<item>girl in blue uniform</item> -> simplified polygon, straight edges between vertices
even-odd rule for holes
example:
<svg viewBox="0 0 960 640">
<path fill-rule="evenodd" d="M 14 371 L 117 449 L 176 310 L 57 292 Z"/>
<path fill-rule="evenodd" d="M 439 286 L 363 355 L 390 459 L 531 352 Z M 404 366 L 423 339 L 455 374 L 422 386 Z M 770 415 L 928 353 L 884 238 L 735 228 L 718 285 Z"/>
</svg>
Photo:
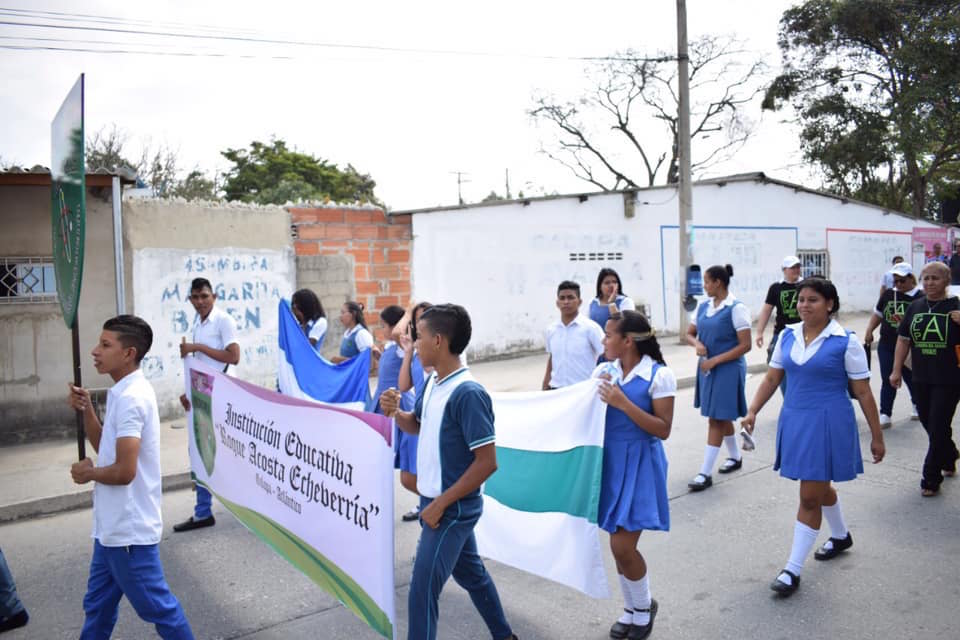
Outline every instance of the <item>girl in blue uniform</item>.
<svg viewBox="0 0 960 640">
<path fill-rule="evenodd" d="M 424 366 L 435 368 L 423 392 L 417 396 L 414 412 L 399 410 L 400 392 L 394 389 L 386 391 L 379 399 L 385 413 L 394 416 L 398 428 L 412 434 L 419 434 L 417 487 L 421 497 L 421 519 L 423 526 L 414 563 L 408 598 L 408 640 L 433 640 L 437 636 L 438 602 L 441 590 L 450 576 L 468 592 L 494 640 L 516 639 L 505 618 L 496 587 L 478 554 L 473 530 L 482 512 L 481 484 L 496 470 L 496 456 L 493 409 L 489 395 L 472 377 L 459 358 L 471 338 L 471 320 L 465 309 L 459 305 L 446 304 L 432 307 L 423 312 L 417 326 L 417 347 Z"/>
<path fill-rule="evenodd" d="M 746 414 L 745 382 L 746 376 L 746 362 L 744 356 L 751 348 L 750 312 L 728 290 L 733 270 L 730 265 L 722 266 L 716 265 L 707 269 L 704 275 L 704 289 L 710 299 L 700 304 L 687 331 L 687 342 L 696 349 L 699 360 L 694 406 L 700 408 L 701 415 L 708 418 L 708 432 L 703 463 L 700 471 L 688 485 L 691 491 L 701 491 L 713 485 L 712 472 L 722 444 L 726 447 L 728 457 L 718 471 L 723 474 L 732 472 L 741 468 L 742 462 L 736 439 L 733 421 Z"/>
<path fill-rule="evenodd" d="M 845 331 L 832 317 L 839 309 L 839 299 L 834 285 L 826 279 L 810 278 L 799 284 L 797 308 L 802 322 L 786 327 L 775 345 L 768 370 L 741 424 L 752 435 L 756 422 L 756 415 L 773 394 L 786 373 L 786 392 L 778 423 L 774 469 L 784 477 L 800 481 L 800 495 L 792 548 L 786 566 L 771 584 L 771 589 L 783 596 L 789 596 L 798 588 L 803 563 L 816 542 L 823 517 L 829 523 L 832 537 L 815 552 L 816 560 L 830 560 L 852 546 L 852 539 L 844 520 L 837 493 L 830 483 L 851 480 L 863 471 L 857 423 L 849 395 L 848 386 L 858 401 L 872 433 L 871 449 L 874 464 L 883 460 L 885 450 L 877 407 L 870 388 L 866 354 L 853 333 Z"/>
<path fill-rule="evenodd" d="M 602 328 L 610 317 L 609 305 L 614 303 L 619 311 L 635 310 L 635 304 L 633 300 L 624 294 L 619 276 L 615 270 L 608 268 L 602 268 L 598 274 L 596 286 L 596 298 L 590 302 L 589 317 Z"/>
<path fill-rule="evenodd" d="M 348 301 L 341 307 L 340 320 L 345 329 L 340 348 L 339 355 L 332 358 L 333 363 L 342 362 L 354 357 L 364 350 L 373 349 L 375 355 L 379 355 L 379 349 L 375 347 L 373 338 L 366 326 L 363 311 L 363 305 L 353 301 Z"/>
<path fill-rule="evenodd" d="M 612 316 L 605 326 L 604 355 L 610 362 L 599 366 L 594 376 L 604 379 L 599 388 L 601 399 L 608 405 L 605 424 L 602 482 L 598 514 L 599 526 L 610 533 L 610 542 L 625 603 L 624 613 L 610 629 L 611 638 L 643 639 L 650 634 L 657 611 L 657 601 L 651 598 L 646 562 L 636 548 L 642 530 L 669 530 L 669 512 L 666 482 L 667 463 L 662 444 L 671 431 L 676 383 L 675 375 L 666 365 L 650 324 L 643 315 L 634 311 L 623 311 Z"/>
<path fill-rule="evenodd" d="M 317 352 L 321 351 L 328 324 L 322 304 L 314 292 L 309 289 L 301 289 L 292 294 L 291 309 L 307 336 L 311 344 Z"/>
</svg>

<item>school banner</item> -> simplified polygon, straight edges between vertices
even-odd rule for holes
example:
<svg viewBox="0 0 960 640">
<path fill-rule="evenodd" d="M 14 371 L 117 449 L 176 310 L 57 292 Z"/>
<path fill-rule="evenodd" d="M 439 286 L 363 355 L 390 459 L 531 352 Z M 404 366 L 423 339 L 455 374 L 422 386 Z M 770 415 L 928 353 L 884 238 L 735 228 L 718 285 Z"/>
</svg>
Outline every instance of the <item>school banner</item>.
<svg viewBox="0 0 960 640">
<path fill-rule="evenodd" d="M 287 301 L 281 299 L 278 306 L 279 325 L 278 330 L 279 353 L 278 374 L 278 385 L 281 393 L 298 398 L 333 404 L 357 410 L 363 410 L 370 398 L 369 377 L 371 352 L 366 350 L 350 360 L 335 364 L 324 359 L 311 344 L 293 314 Z"/>
<path fill-rule="evenodd" d="M 332 407 L 285 396 L 230 377 L 190 357 L 184 360 L 187 395 L 191 402 L 189 452 L 195 480 L 210 490 L 246 527 L 385 638 L 395 637 L 394 581 L 393 472 L 392 426 L 388 418 Z"/>
<path fill-rule="evenodd" d="M 484 511 L 475 530 L 481 555 L 577 589 L 595 598 L 609 597 L 598 533 L 598 510 L 602 470 L 605 406 L 597 395 L 597 380 L 588 380 L 572 386 L 548 392 L 491 393 L 496 423 L 497 470 L 484 485 Z"/>
</svg>

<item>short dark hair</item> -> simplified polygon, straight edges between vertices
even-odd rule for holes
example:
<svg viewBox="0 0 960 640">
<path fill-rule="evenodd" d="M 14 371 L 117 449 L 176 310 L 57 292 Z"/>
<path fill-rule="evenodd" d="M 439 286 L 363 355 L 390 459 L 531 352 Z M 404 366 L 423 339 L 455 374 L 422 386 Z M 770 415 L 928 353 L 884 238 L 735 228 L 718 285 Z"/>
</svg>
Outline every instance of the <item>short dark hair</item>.
<svg viewBox="0 0 960 640">
<path fill-rule="evenodd" d="M 582 297 L 581 296 L 581 291 L 580 286 L 578 283 L 568 280 L 563 280 L 558 286 L 557 290 L 557 294 L 564 290 L 570 290 L 575 291 L 578 298 Z"/>
<path fill-rule="evenodd" d="M 415 306 L 412 311 L 410 321 L 410 332 L 412 340 L 417 340 L 417 335 L 416 322 L 418 319 L 418 310 L 422 316 L 423 311 L 433 306 L 430 302 L 422 301 Z"/>
<path fill-rule="evenodd" d="M 136 361 L 138 365 L 151 347 L 153 339 L 153 332 L 148 323 L 139 317 L 132 315 L 121 315 L 108 319 L 103 325 L 102 329 L 116 333 L 119 341 L 124 348 L 136 348 Z"/>
<path fill-rule="evenodd" d="M 730 264 L 723 265 L 725 266 L 715 265 L 710 267 L 706 270 L 706 274 L 713 280 L 718 280 L 722 282 L 725 288 L 729 287 L 730 280 L 734 273 L 733 268 Z"/>
<path fill-rule="evenodd" d="M 625 295 L 622 286 L 622 282 L 617 272 L 611 268 L 604 268 L 600 270 L 597 278 L 596 287 L 596 297 L 600 299 L 602 294 L 601 290 L 601 286 L 604 279 L 608 276 L 613 275 L 617 280 L 617 295 Z"/>
<path fill-rule="evenodd" d="M 380 312 L 380 317 L 388 326 L 393 327 L 398 323 L 403 316 L 405 312 L 403 308 L 397 305 L 389 305 Z"/>
<path fill-rule="evenodd" d="M 798 295 L 801 290 L 808 288 L 813 290 L 827 300 L 833 300 L 833 308 L 830 312 L 830 315 L 834 315 L 840 310 L 840 299 L 835 285 L 828 279 L 818 276 L 812 276 L 803 280 L 798 284 L 797 289 Z"/>
<path fill-rule="evenodd" d="M 892 257 L 892 264 L 897 264 L 904 261 L 903 257 L 899 255 Z"/>
<path fill-rule="evenodd" d="M 304 287 L 295 292 L 292 296 L 292 302 L 301 312 L 307 320 L 313 321 L 326 316 L 322 304 L 319 299 L 313 291 Z"/>
<path fill-rule="evenodd" d="M 203 277 L 199 277 L 193 279 L 191 283 L 190 291 L 200 291 L 205 288 L 213 292 L 213 288 L 209 280 Z"/>
<path fill-rule="evenodd" d="M 443 304 L 432 306 L 425 310 L 419 319 L 424 321 L 433 333 L 444 336 L 448 339 L 451 354 L 460 355 L 469 343 L 472 333 L 472 327 L 469 315 L 464 307 L 454 304 Z"/>
</svg>

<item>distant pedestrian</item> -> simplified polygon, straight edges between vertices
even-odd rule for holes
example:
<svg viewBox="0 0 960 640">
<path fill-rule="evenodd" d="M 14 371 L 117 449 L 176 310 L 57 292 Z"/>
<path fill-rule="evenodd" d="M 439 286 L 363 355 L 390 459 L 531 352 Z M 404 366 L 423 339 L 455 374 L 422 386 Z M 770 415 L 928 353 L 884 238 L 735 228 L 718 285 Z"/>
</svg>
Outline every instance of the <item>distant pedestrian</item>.
<svg viewBox="0 0 960 640">
<path fill-rule="evenodd" d="M 355 357 L 365 350 L 371 350 L 373 356 L 379 356 L 381 350 L 375 345 L 373 337 L 367 328 L 364 316 L 364 308 L 362 304 L 354 301 L 348 301 L 341 307 L 340 320 L 345 329 L 340 348 L 339 354 L 331 359 L 335 364 Z"/>
<path fill-rule="evenodd" d="M 505 617 L 496 587 L 477 552 L 474 528 L 482 513 L 481 485 L 496 469 L 494 418 L 491 399 L 483 387 L 476 382 L 459 358 L 471 338 L 471 322 L 465 308 L 447 303 L 424 310 L 417 324 L 418 351 L 424 365 L 435 368 L 423 392 L 417 398 L 414 412 L 399 411 L 400 393 L 392 389 L 380 397 L 385 414 L 394 415 L 397 428 L 419 436 L 417 488 L 421 496 L 421 530 L 408 595 L 408 640 L 433 640 L 437 637 L 438 603 L 443 586 L 450 576 L 468 592 L 494 640 L 516 639 Z"/>
<path fill-rule="evenodd" d="M 312 290 L 303 288 L 293 294 L 291 301 L 291 310 L 307 336 L 311 344 L 317 352 L 321 351 L 326 333 L 328 328 L 328 324 L 322 304 L 317 296 Z"/>
<path fill-rule="evenodd" d="M 880 423 L 882 428 L 889 428 L 892 423 L 892 411 L 897 391 L 888 381 L 892 371 L 897 341 L 897 330 L 909 306 L 914 299 L 923 296 L 923 292 L 918 286 L 910 264 L 905 262 L 899 262 L 891 270 L 893 288 L 882 293 L 870 318 L 864 337 L 865 348 L 869 349 L 873 341 L 874 330 L 880 326 L 880 338 L 877 349 L 881 378 L 880 409 Z M 913 403 L 912 380 L 911 370 L 905 366 L 901 372 L 910 394 L 912 409 L 912 416 L 918 416 L 916 407 Z"/>
<path fill-rule="evenodd" d="M 900 263 L 904 262 L 903 256 L 895 256 L 892 260 L 891 269 L 885 272 L 882 279 L 880 294 L 882 295 L 885 291 L 894 288 L 893 275 L 893 267 Z"/>
<path fill-rule="evenodd" d="M 659 603 L 651 597 L 647 563 L 636 547 L 643 530 L 669 530 L 670 524 L 667 485 L 667 462 L 662 443 L 671 433 L 677 384 L 674 373 L 667 367 L 651 326 L 642 314 L 630 310 L 611 315 L 606 325 L 604 343 L 607 362 L 598 367 L 594 376 L 604 379 L 598 392 L 606 404 L 603 467 L 598 514 L 598 525 L 610 534 L 610 543 L 625 604 L 623 615 L 611 626 L 610 638 L 635 640 L 645 638 L 651 633 Z"/>
<path fill-rule="evenodd" d="M 636 309 L 634 300 L 624 294 L 622 284 L 618 274 L 613 268 L 602 268 L 598 274 L 596 285 L 596 298 L 591 301 L 589 307 L 589 316 L 602 330 L 610 316 L 609 305 L 614 304 L 619 311 Z"/>
<path fill-rule="evenodd" d="M 754 433 L 758 413 L 774 393 L 786 374 L 787 390 L 778 420 L 774 468 L 783 477 L 800 481 L 799 505 L 790 555 L 785 567 L 771 584 L 771 589 L 783 596 L 789 596 L 798 588 L 804 562 L 815 544 L 823 518 L 830 524 L 831 536 L 814 554 L 817 560 L 830 560 L 851 547 L 853 542 L 842 513 L 838 495 L 830 483 L 852 480 L 863 471 L 858 429 L 848 389 L 852 389 L 872 433 L 871 452 L 875 464 L 883 459 L 885 450 L 876 404 L 869 385 L 870 374 L 864 350 L 853 333 L 845 331 L 833 317 L 839 310 L 840 303 L 835 286 L 827 279 L 809 278 L 799 284 L 797 307 L 801 320 L 783 332 L 776 344 L 767 373 L 758 388 L 742 424 L 748 433 Z"/>
<path fill-rule="evenodd" d="M 890 382 L 894 388 L 899 388 L 904 378 L 904 363 L 909 352 L 912 362 L 913 394 L 920 420 L 928 434 L 928 448 L 922 468 L 921 492 L 924 497 L 938 495 L 944 476 L 955 476 L 956 462 L 960 456 L 952 435 L 952 422 L 960 396 L 960 300 L 946 293 L 951 272 L 944 263 L 932 262 L 924 266 L 921 276 L 925 296 L 911 302 L 898 329 L 898 339 Z"/>
<path fill-rule="evenodd" d="M 78 485 L 93 482 L 93 530 L 94 546 L 86 594 L 83 601 L 85 619 L 80 640 L 109 640 L 116 622 L 120 600 L 124 595 L 142 619 L 155 625 L 158 634 L 165 639 L 189 640 L 193 635 L 180 603 L 167 586 L 158 551 L 163 529 L 161 510 L 160 424 L 155 392 L 140 369 L 140 362 L 152 345 L 153 332 L 146 322 L 136 316 L 122 315 L 106 321 L 92 355 L 97 373 L 109 375 L 115 384 L 107 393 L 106 412 L 102 426 L 94 410 L 88 390 L 69 385 L 68 403 L 72 409 L 83 412 L 84 433 L 98 455 L 96 466 L 89 457 L 72 465 L 71 476 Z"/>
<path fill-rule="evenodd" d="M 951 295 L 956 295 L 960 294 L 960 239 L 956 239 L 954 242 L 953 251 L 949 258 L 948 265 L 950 268 L 951 275 L 950 284 L 951 285 L 950 290 Z"/>
<path fill-rule="evenodd" d="M 725 474 L 741 469 L 742 461 L 735 434 L 733 421 L 745 415 L 747 410 L 745 394 L 746 364 L 744 356 L 751 348 L 751 324 L 749 310 L 729 292 L 729 285 L 733 272 L 733 267 L 716 265 L 707 269 L 704 275 L 704 290 L 710 298 L 699 305 L 689 325 L 686 338 L 688 343 L 695 348 L 699 358 L 694 406 L 700 408 L 701 415 L 708 418 L 708 431 L 703 463 L 699 473 L 687 485 L 693 491 L 701 491 L 712 486 L 712 471 L 723 444 L 726 448 L 728 457 L 719 469 L 719 473 Z"/>
<path fill-rule="evenodd" d="M 25 626 L 29 620 L 29 616 L 17 593 L 15 582 L 3 554 L 0 549 L 0 633 Z"/>
<path fill-rule="evenodd" d="M 937 262 L 941 262 L 945 264 L 949 264 L 949 257 L 943 253 L 942 244 L 936 241 L 933 245 L 932 251 L 926 258 L 926 263 Z"/>
<path fill-rule="evenodd" d="M 542 387 L 545 390 L 561 388 L 589 379 L 603 350 L 603 331 L 598 324 L 579 312 L 582 303 L 579 284 L 566 280 L 558 284 L 556 305 L 560 312 L 560 319 L 551 324 L 546 330 L 545 345 L 548 356 Z"/>
<path fill-rule="evenodd" d="M 776 314 L 772 338 L 767 349 L 767 362 L 769 363 L 773 349 L 780 334 L 786 326 L 794 324 L 800 321 L 796 306 L 797 288 L 802 270 L 800 258 L 791 254 L 783 259 L 781 265 L 783 276 L 781 280 L 770 285 L 766 297 L 765 302 L 758 317 L 757 324 L 756 346 L 762 349 L 764 345 L 764 332 L 771 315 L 775 309 Z"/>
<path fill-rule="evenodd" d="M 179 345 L 181 358 L 191 356 L 225 373 L 231 365 L 239 364 L 240 350 L 236 335 L 236 323 L 229 314 L 215 306 L 217 296 L 208 280 L 204 278 L 195 278 L 191 284 L 190 301 L 197 313 L 193 325 L 191 342 Z M 215 525 L 215 518 L 212 511 L 212 494 L 202 485 L 196 483 L 196 503 L 193 515 L 186 520 L 173 526 L 173 532 L 184 532 Z M 190 404 L 186 395 L 181 395 L 180 400 L 186 412 L 190 412 Z"/>
</svg>

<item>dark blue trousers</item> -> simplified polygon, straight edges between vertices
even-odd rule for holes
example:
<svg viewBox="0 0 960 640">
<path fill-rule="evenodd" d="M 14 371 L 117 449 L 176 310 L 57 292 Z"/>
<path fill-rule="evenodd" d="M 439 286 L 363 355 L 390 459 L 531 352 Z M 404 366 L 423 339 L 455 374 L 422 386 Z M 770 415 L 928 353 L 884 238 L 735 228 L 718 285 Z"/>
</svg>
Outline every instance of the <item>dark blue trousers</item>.
<svg viewBox="0 0 960 640">
<path fill-rule="evenodd" d="M 504 640 L 513 634 L 506 621 L 495 584 L 486 570 L 478 553 L 473 530 L 482 512 L 482 498 L 478 497 L 459 501 L 446 510 L 436 530 L 421 523 L 422 530 L 414 563 L 408 599 L 409 619 L 408 640 L 433 640 L 437 637 L 438 599 L 444 584 L 451 575 L 460 586 L 469 592 L 471 599 L 487 626 L 494 640 Z M 421 497 L 421 513 L 432 499 Z"/>
<path fill-rule="evenodd" d="M 209 518 L 212 514 L 212 494 L 206 488 L 199 484 L 196 484 L 196 503 L 194 515 L 194 519 L 199 520 Z"/>
<path fill-rule="evenodd" d="M 144 620 L 154 624 L 159 635 L 165 640 L 194 640 L 191 628 L 177 599 L 171 592 L 165 580 L 158 552 L 158 545 L 133 545 L 125 547 L 105 547 L 97 540 L 94 547 L 87 592 L 84 598 L 83 605 L 86 616 L 80 640 L 109 640 L 118 617 L 118 605 L 122 596 L 126 596 L 138 615 Z"/>
<path fill-rule="evenodd" d="M 889 380 L 894 360 L 895 344 L 889 346 L 880 340 L 877 347 L 877 354 L 880 367 L 881 379 L 880 407 L 878 412 L 891 417 L 897 390 L 890 385 Z M 906 367 L 902 367 L 902 378 L 910 394 L 911 402 L 913 402 L 912 370 Z"/>
<path fill-rule="evenodd" d="M 4 557 L 2 550 L 0 550 L 0 620 L 13 616 L 24 610 L 24 607 L 18 596 L 15 583 Z"/>
</svg>

